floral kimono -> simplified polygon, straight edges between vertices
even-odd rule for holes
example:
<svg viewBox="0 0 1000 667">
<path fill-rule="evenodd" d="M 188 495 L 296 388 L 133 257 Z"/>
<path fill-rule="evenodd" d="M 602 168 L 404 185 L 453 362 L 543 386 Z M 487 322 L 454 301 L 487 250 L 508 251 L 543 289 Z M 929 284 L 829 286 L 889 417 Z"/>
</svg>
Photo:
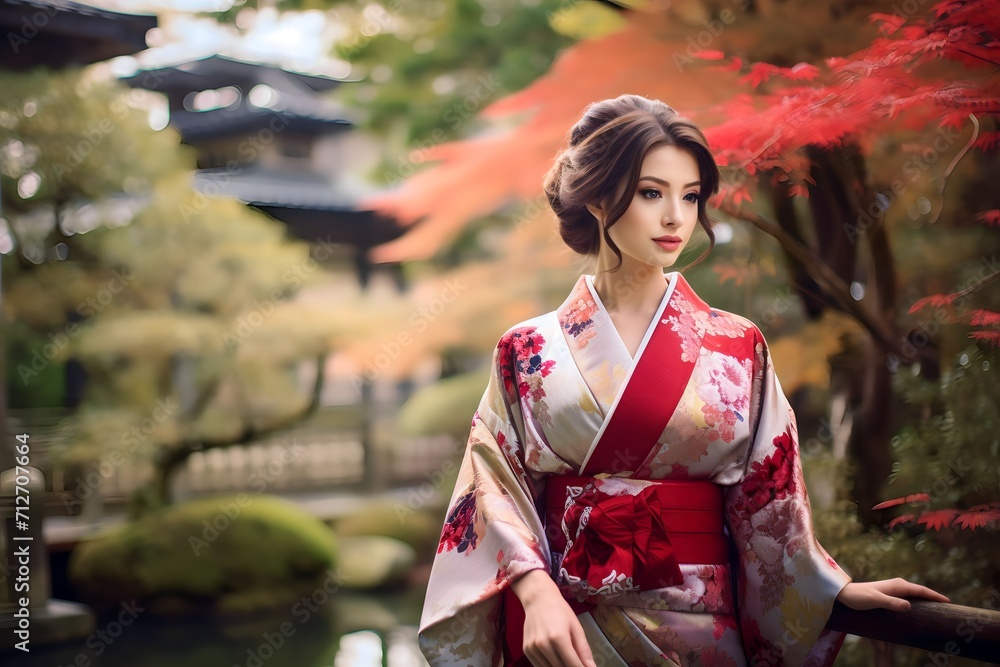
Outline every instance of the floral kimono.
<svg viewBox="0 0 1000 667">
<path fill-rule="evenodd" d="M 664 274 L 669 285 L 633 359 L 619 336 L 588 274 L 580 277 L 566 301 L 556 310 L 514 326 L 501 337 L 494 353 L 491 378 L 476 413 L 430 576 L 420 626 L 420 648 L 432 666 L 531 665 L 522 652 L 523 611 L 509 584 L 530 570 L 543 569 L 551 575 L 581 622 L 598 666 L 679 665 L 831 665 L 844 636 L 825 628 L 836 596 L 850 580 L 815 539 L 800 463 L 795 417 L 780 386 L 761 332 L 748 319 L 707 306 L 678 271 Z"/>
</svg>

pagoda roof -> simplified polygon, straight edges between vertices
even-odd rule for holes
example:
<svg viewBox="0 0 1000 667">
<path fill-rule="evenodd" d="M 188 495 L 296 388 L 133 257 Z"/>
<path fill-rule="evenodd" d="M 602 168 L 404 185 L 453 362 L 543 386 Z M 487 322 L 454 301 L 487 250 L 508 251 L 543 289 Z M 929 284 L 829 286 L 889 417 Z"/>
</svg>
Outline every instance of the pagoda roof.
<svg viewBox="0 0 1000 667">
<path fill-rule="evenodd" d="M 0 48 L 0 69 L 25 70 L 38 66 L 56 68 L 87 65 L 119 56 L 132 54 L 147 48 L 145 37 L 148 31 L 158 25 L 156 16 L 145 14 L 129 14 L 107 10 L 67 0 L 0 0 L 0 31 L 6 35 Z M 45 17 L 44 21 L 36 17 L 40 13 Z"/>
<path fill-rule="evenodd" d="M 248 167 L 234 172 L 227 169 L 202 169 L 194 173 L 194 188 L 211 195 L 233 198 L 253 207 L 286 224 L 290 232 L 302 239 L 346 243 L 364 247 L 369 247 L 395 239 L 404 231 L 394 219 L 383 216 L 371 210 L 356 209 L 356 197 L 338 188 L 322 175 L 310 172 L 290 172 Z"/>
<path fill-rule="evenodd" d="M 280 171 L 255 167 L 245 167 L 237 170 L 222 168 L 197 170 L 194 175 L 194 187 L 199 190 L 237 199 L 247 204 L 275 205 L 316 210 L 355 210 L 355 203 L 352 197 L 335 187 L 324 175 L 313 172 L 300 172 Z"/>
<path fill-rule="evenodd" d="M 172 112 L 170 122 L 177 129 L 185 143 L 197 144 L 203 141 L 230 136 L 244 136 L 256 131 L 278 127 L 283 131 L 293 131 L 301 134 L 316 135 L 326 134 L 351 127 L 353 123 L 332 109 L 311 108 L 307 105 L 297 104 L 287 108 L 259 108 L 242 105 L 235 108 L 226 108 L 203 112 L 178 111 Z"/>
<path fill-rule="evenodd" d="M 316 93 L 332 90 L 343 82 L 352 80 L 294 71 L 271 64 L 246 61 L 219 54 L 214 54 L 204 57 L 161 67 L 143 69 L 128 77 L 123 77 L 122 81 L 133 87 L 183 95 L 189 92 L 241 84 L 251 86 L 260 83 L 267 84 L 279 91 L 286 90 L 291 87 Z"/>
</svg>

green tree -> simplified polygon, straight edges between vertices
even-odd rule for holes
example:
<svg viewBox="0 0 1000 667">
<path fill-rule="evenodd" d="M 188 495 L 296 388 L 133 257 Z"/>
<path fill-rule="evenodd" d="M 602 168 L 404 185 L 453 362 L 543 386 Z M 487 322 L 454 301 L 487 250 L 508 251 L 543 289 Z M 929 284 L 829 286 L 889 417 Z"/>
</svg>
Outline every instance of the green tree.
<svg viewBox="0 0 1000 667">
<path fill-rule="evenodd" d="M 41 373 L 74 357 L 86 371 L 87 390 L 80 408 L 65 424 L 65 456 L 79 464 L 96 460 L 117 465 L 131 457 L 150 460 L 155 471 L 146 499 L 154 505 L 168 501 L 171 475 L 193 451 L 245 442 L 303 419 L 316 409 L 324 378 L 324 358 L 342 334 L 363 335 L 362 316 L 352 321 L 345 310 L 300 305 L 291 298 L 321 271 L 305 243 L 286 239 L 283 226 L 233 201 L 209 197 L 193 190 L 189 182 L 194 159 L 172 130 L 152 131 L 141 103 L 144 94 L 110 82 L 93 81 L 86 72 L 4 75 L 0 87 L 7 99 L 0 120 L 4 214 L 17 246 L 4 264 L 5 306 L 8 317 L 37 335 L 36 356 L 8 359 L 11 395 L 37 380 Z M 299 369 L 311 364 L 315 379 L 309 392 L 299 388 Z"/>
</svg>

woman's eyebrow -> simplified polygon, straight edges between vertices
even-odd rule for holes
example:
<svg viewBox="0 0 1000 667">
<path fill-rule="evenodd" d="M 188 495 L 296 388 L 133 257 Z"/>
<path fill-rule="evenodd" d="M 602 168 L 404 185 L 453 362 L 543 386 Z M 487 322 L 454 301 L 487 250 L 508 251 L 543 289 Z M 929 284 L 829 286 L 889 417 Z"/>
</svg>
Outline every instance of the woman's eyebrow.
<svg viewBox="0 0 1000 667">
<path fill-rule="evenodd" d="M 650 180 L 656 182 L 670 188 L 669 182 L 654 176 L 641 176 L 639 180 Z M 701 184 L 700 180 L 695 182 L 689 183 L 682 186 L 682 188 L 686 188 Z"/>
</svg>

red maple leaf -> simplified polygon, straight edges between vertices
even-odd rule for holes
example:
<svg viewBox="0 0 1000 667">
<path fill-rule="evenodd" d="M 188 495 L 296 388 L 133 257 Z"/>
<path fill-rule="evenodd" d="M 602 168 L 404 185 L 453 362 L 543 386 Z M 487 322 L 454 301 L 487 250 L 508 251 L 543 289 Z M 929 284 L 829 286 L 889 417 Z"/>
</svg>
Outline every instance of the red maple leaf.
<svg viewBox="0 0 1000 667">
<path fill-rule="evenodd" d="M 890 35 L 897 31 L 907 20 L 904 16 L 879 13 L 873 13 L 868 18 L 873 22 L 880 23 L 880 30 L 885 34 Z"/>
<path fill-rule="evenodd" d="M 890 530 L 901 524 L 908 523 L 912 523 L 914 520 L 914 514 L 910 513 L 907 513 L 894 518 L 887 524 L 887 529 Z"/>
<path fill-rule="evenodd" d="M 980 134 L 972 146 L 983 151 L 989 151 L 1000 147 L 1000 132 L 996 131 L 987 131 Z"/>
<path fill-rule="evenodd" d="M 755 88 L 766 81 L 773 76 L 780 68 L 774 65 L 762 62 L 757 62 L 752 65 L 748 74 L 741 78 L 741 81 L 750 83 Z"/>
<path fill-rule="evenodd" d="M 970 325 L 975 326 L 996 326 L 1000 325 L 1000 313 L 993 311 L 981 309 L 977 309 L 969 313 L 970 321 Z"/>
<path fill-rule="evenodd" d="M 996 347 L 1000 348 L 1000 330 L 978 330 L 969 332 L 968 336 L 975 339 L 992 345 Z"/>
<path fill-rule="evenodd" d="M 1000 523 L 1000 509 L 988 509 L 975 511 L 971 510 L 960 513 L 955 519 L 954 524 L 960 528 L 974 530 L 981 528 L 994 527 Z"/>
<path fill-rule="evenodd" d="M 725 58 L 725 53 L 718 50 L 701 50 L 691 53 L 692 57 L 707 60 L 721 60 Z"/>
<path fill-rule="evenodd" d="M 930 496 L 926 493 L 917 493 L 915 494 L 910 494 L 904 497 L 897 498 L 884 501 L 873 506 L 872 510 L 878 510 L 909 503 L 920 502 L 930 502 Z"/>
<path fill-rule="evenodd" d="M 1000 226 L 1000 209 L 993 209 L 980 212 L 976 216 L 976 221 L 985 223 L 991 226 Z"/>
<path fill-rule="evenodd" d="M 959 514 L 959 511 L 954 509 L 941 509 L 922 513 L 917 519 L 917 523 L 923 524 L 930 530 L 941 530 L 950 526 L 955 517 Z"/>
<path fill-rule="evenodd" d="M 916 312 L 927 306 L 943 307 L 952 304 L 957 295 L 951 293 L 949 294 L 936 294 L 921 298 L 912 305 L 908 311 L 911 314 Z"/>
</svg>

